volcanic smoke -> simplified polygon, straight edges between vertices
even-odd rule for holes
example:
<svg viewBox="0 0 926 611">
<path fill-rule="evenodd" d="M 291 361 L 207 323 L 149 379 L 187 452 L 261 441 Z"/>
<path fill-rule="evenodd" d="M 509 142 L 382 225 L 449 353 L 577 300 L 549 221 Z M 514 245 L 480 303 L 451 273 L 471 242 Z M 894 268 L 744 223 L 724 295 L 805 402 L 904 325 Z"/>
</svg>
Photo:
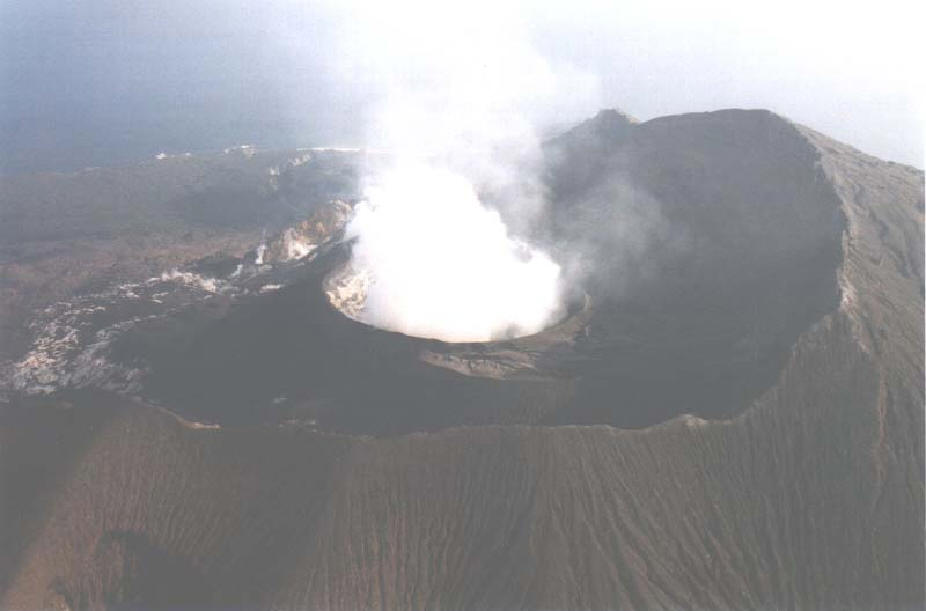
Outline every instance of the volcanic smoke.
<svg viewBox="0 0 926 611">
<path fill-rule="evenodd" d="M 346 235 L 358 239 L 353 248 L 351 266 L 354 272 L 369 278 L 364 306 L 359 318 L 370 324 L 415 336 L 440 338 L 446 341 L 484 341 L 533 333 L 543 328 L 560 311 L 560 267 L 545 254 L 510 236 L 498 212 L 482 205 L 469 181 L 449 171 L 410 164 L 390 170 L 366 190 L 366 200 L 357 206 Z"/>
<path fill-rule="evenodd" d="M 573 71 L 556 70 L 537 52 L 516 13 L 489 18 L 467 7 L 451 13 L 422 3 L 411 20 L 385 10 L 370 16 L 369 23 L 352 23 L 353 38 L 346 40 L 344 73 L 362 79 L 350 86 L 367 89 L 379 103 L 369 122 L 368 145 L 387 152 L 363 177 L 363 201 L 357 205 L 345 233 L 353 240 L 352 259 L 337 279 L 345 313 L 369 324 L 411 335 L 453 341 L 484 341 L 531 334 L 556 321 L 563 312 L 564 281 L 559 264 L 522 238 L 544 213 L 543 189 L 540 177 L 541 149 L 536 127 L 550 119 L 583 113 L 598 102 L 591 100 L 595 85 Z"/>
</svg>

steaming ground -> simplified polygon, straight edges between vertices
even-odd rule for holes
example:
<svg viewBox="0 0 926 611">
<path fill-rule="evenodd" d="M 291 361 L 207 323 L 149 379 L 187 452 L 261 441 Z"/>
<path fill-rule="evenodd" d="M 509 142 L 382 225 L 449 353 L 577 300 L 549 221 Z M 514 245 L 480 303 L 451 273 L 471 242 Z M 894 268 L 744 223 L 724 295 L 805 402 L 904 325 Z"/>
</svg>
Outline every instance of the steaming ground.
<svg viewBox="0 0 926 611">
<path fill-rule="evenodd" d="M 563 311 L 560 266 L 546 254 L 511 236 L 499 213 L 482 205 L 472 184 L 457 173 L 419 163 L 406 163 L 382 174 L 365 191 L 366 200 L 357 206 L 346 235 L 355 239 L 351 263 L 338 284 L 354 295 L 361 289 L 365 294 L 348 300 L 354 305 L 349 314 L 368 324 L 414 336 L 435 338 L 451 342 L 482 341 L 533 334 L 550 323 Z"/>
</svg>

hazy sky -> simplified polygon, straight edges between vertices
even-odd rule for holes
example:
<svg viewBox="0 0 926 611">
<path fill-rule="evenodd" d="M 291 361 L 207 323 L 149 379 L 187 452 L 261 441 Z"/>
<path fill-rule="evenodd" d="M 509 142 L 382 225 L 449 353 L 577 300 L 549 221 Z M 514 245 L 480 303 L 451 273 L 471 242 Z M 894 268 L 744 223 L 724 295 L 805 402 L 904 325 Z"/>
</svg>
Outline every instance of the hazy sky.
<svg viewBox="0 0 926 611">
<path fill-rule="evenodd" d="M 492 31 L 488 44 L 475 35 L 473 45 L 498 45 L 498 61 L 506 61 L 505 30 L 510 28 L 537 50 L 562 88 L 553 96 L 521 91 L 519 97 L 539 120 L 566 123 L 592 114 L 599 107 L 618 107 L 642 120 L 666 114 L 733 107 L 768 108 L 881 157 L 923 167 L 924 129 L 921 2 L 642 2 L 626 3 L 580 0 L 540 3 L 473 2 L 441 5 L 421 2 L 164 0 L 160 2 L 0 0 L 0 167 L 8 171 L 81 167 L 134 160 L 157 152 L 212 149 L 243 142 L 272 146 L 364 143 L 372 115 L 398 79 L 418 87 L 440 87 L 444 46 L 465 43 L 470 32 Z"/>
</svg>

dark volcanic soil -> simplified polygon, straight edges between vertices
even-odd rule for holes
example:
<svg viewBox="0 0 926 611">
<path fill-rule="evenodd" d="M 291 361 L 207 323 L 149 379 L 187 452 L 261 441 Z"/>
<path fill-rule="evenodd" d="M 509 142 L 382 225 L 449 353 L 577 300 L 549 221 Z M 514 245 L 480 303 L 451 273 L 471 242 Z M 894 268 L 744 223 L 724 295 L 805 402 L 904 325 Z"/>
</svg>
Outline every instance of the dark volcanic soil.
<svg viewBox="0 0 926 611">
<path fill-rule="evenodd" d="M 281 283 L 279 290 L 216 294 L 120 334 L 107 358 L 146 361 L 142 402 L 87 388 L 16 400 L 0 410 L 1 608 L 624 609 L 915 609 L 924 607 L 923 172 L 880 161 L 765 111 L 726 111 L 663 118 L 639 124 L 608 110 L 547 144 L 554 224 L 540 239 L 577 248 L 596 263 L 582 284 L 590 299 L 562 324 L 532 338 L 481 345 L 452 345 L 403 337 L 354 323 L 330 307 L 320 289 L 325 274 L 345 258 L 345 245 L 328 244 L 309 261 L 282 263 L 252 281 Z M 168 213 L 196 224 L 201 197 Z M 229 271 L 221 257 L 200 263 Z"/>
</svg>

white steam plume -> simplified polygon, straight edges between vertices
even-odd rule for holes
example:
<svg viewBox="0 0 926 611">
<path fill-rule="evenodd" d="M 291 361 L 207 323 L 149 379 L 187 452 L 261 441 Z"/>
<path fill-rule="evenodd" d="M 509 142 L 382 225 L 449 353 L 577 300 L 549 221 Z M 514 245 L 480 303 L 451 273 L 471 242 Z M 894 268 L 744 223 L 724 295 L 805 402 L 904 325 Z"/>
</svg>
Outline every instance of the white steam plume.
<svg viewBox="0 0 926 611">
<path fill-rule="evenodd" d="M 367 201 L 359 205 L 348 227 L 348 236 L 360 238 L 354 247 L 352 264 L 355 269 L 369 271 L 374 279 L 367 292 L 364 321 L 417 336 L 435 337 L 449 341 L 480 341 L 510 335 L 523 335 L 541 330 L 560 308 L 560 268 L 548 256 L 511 237 L 498 212 L 485 208 L 479 201 L 472 185 L 459 175 L 433 166 L 413 164 L 392 168 L 367 190 Z"/>
<path fill-rule="evenodd" d="M 388 3 L 381 9 L 366 7 L 342 34 L 344 70 L 378 101 L 369 128 L 368 144 L 390 152 L 388 161 L 366 172 L 364 198 L 348 227 L 348 236 L 356 238 L 350 269 L 369 280 L 364 307 L 357 317 L 365 322 L 411 335 L 433 337 L 450 341 L 481 341 L 532 333 L 541 329 L 562 313 L 563 280 L 558 263 L 512 234 L 524 234 L 543 210 L 543 190 L 539 179 L 540 143 L 535 130 L 540 123 L 589 111 L 596 82 L 569 70 L 555 70 L 531 46 L 526 25 L 518 20 L 516 11 L 505 13 L 496 7 L 449 6 L 416 3 L 412 17 Z"/>
</svg>

